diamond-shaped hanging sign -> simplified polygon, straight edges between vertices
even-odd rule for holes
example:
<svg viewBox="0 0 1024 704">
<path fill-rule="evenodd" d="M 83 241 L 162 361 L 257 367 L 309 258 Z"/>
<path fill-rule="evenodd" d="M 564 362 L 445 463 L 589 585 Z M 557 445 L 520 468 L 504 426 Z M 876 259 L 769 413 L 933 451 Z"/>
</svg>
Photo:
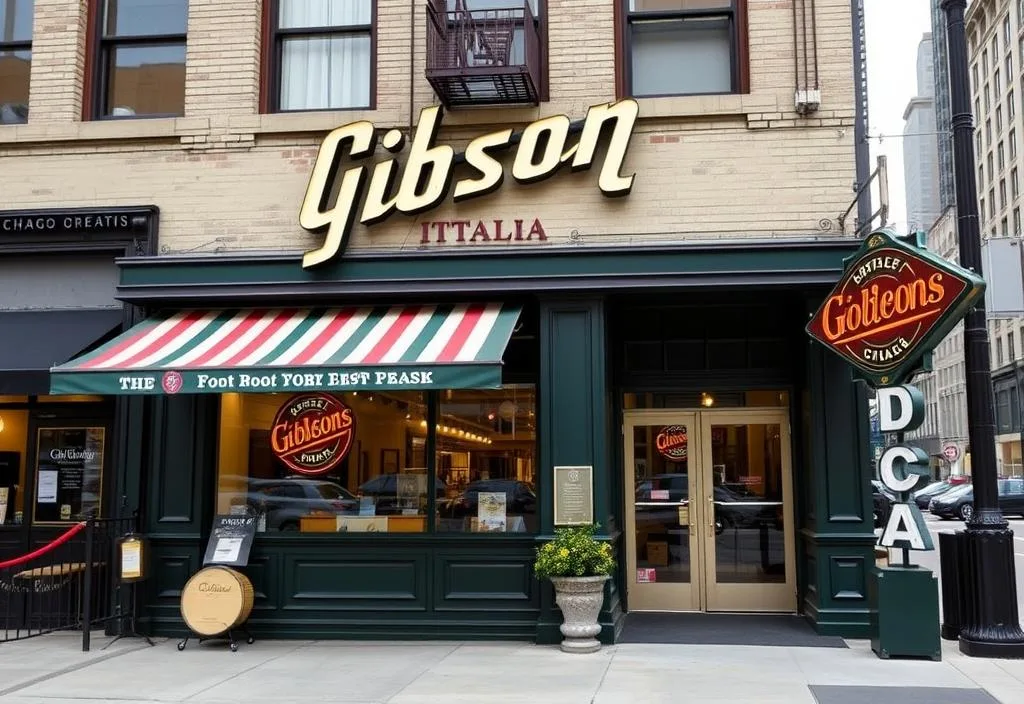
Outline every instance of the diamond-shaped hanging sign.
<svg viewBox="0 0 1024 704">
<path fill-rule="evenodd" d="M 853 365 L 857 372 L 876 387 L 903 383 L 921 368 L 920 362 L 955 326 L 984 293 L 985 283 L 979 276 L 929 252 L 918 241 L 917 245 L 899 240 L 893 231 L 886 228 L 871 233 L 860 250 L 844 261 L 844 274 L 806 326 L 807 334 Z"/>
</svg>

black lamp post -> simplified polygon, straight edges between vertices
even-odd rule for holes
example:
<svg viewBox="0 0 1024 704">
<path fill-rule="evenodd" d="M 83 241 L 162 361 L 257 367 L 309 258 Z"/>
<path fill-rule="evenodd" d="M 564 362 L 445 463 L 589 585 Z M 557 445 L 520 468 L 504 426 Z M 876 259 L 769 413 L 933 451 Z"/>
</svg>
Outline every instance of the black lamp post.
<svg viewBox="0 0 1024 704">
<path fill-rule="evenodd" d="M 1024 658 L 1024 635 L 1019 624 L 1012 531 L 999 510 L 995 444 L 994 399 L 990 370 L 990 354 L 984 298 L 965 317 L 964 343 L 968 429 L 972 458 L 974 512 L 965 529 L 957 538 L 963 542 L 964 563 L 960 567 L 964 596 L 959 642 L 962 653 L 974 656 Z M 966 0 L 942 0 L 942 9 L 946 12 L 959 248 L 961 266 L 983 276 L 973 134 L 974 129 L 969 96 L 968 65 L 965 25 Z"/>
</svg>

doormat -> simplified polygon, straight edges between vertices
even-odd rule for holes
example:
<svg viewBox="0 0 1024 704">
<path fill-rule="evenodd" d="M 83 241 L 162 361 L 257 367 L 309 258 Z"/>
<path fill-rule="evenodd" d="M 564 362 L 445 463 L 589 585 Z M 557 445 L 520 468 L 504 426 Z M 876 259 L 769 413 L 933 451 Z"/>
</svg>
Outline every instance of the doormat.
<svg viewBox="0 0 1024 704">
<path fill-rule="evenodd" d="M 731 645 L 848 648 L 843 638 L 818 635 L 803 617 L 791 615 L 680 613 L 634 613 L 628 613 L 618 643 L 692 644 L 697 645 Z"/>
<path fill-rule="evenodd" d="M 900 686 L 858 686 L 810 685 L 810 690 L 818 704 L 887 704 L 891 702 L 902 704 L 1000 704 L 998 700 L 982 689 Z"/>
</svg>

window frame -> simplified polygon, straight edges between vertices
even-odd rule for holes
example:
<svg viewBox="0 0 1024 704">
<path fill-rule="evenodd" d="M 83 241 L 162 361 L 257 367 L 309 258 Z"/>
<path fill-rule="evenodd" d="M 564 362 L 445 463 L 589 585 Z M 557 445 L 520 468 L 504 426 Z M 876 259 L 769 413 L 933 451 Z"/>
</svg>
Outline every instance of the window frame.
<svg viewBox="0 0 1024 704">
<path fill-rule="evenodd" d="M 750 64 L 748 15 L 748 0 L 722 0 L 729 8 L 635 12 L 629 11 L 629 0 L 619 0 L 615 3 L 616 93 L 619 99 L 628 97 L 648 99 L 750 94 Z M 632 84 L 632 58 L 631 25 L 635 18 L 661 20 L 698 19 L 704 17 L 718 17 L 725 13 L 730 15 L 731 90 L 724 92 L 696 93 L 670 93 L 634 96 Z"/>
<path fill-rule="evenodd" d="M 33 24 L 33 30 L 30 34 L 28 40 L 20 40 L 4 41 L 0 38 L 0 52 L 8 52 L 27 51 L 29 54 L 29 64 L 31 72 L 32 52 L 32 48 L 34 36 L 34 24 L 35 0 L 32 1 Z M 30 118 L 26 117 L 26 122 L 6 123 L 0 124 L 0 127 L 6 127 L 26 124 Z"/>
<path fill-rule="evenodd" d="M 187 67 L 187 23 L 190 0 L 184 0 L 186 13 L 186 33 L 109 36 L 105 35 L 104 12 L 108 0 L 90 0 L 89 7 L 86 59 L 85 63 L 82 118 L 86 121 L 97 121 L 151 119 L 184 117 L 185 113 L 185 95 L 188 87 L 183 86 L 182 113 L 151 113 L 117 116 L 104 114 L 106 104 L 110 94 L 110 79 L 109 58 L 111 50 L 121 46 L 168 46 L 180 43 L 186 48 L 185 64 Z"/>
<path fill-rule="evenodd" d="M 293 114 L 311 112 L 338 112 L 375 110 L 377 106 L 378 54 L 378 0 L 370 0 L 370 24 L 320 27 L 279 28 L 280 0 L 265 0 L 263 4 L 259 104 L 261 114 Z M 368 35 L 370 40 L 370 55 L 369 100 L 366 106 L 315 108 L 288 110 L 282 110 L 280 106 L 283 39 L 290 37 L 335 36 L 343 35 Z"/>
</svg>

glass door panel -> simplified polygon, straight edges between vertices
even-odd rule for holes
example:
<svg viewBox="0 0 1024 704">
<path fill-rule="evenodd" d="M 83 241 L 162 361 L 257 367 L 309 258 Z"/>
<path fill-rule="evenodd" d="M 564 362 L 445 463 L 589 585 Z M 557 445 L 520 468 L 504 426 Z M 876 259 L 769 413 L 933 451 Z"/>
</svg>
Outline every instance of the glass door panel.
<svg viewBox="0 0 1024 704">
<path fill-rule="evenodd" d="M 684 611 L 699 609 L 699 542 L 700 508 L 692 498 L 700 496 L 698 475 L 700 466 L 699 433 L 694 414 L 640 413 L 627 415 L 624 426 L 627 503 L 626 508 L 629 609 L 634 610 Z"/>
<path fill-rule="evenodd" d="M 788 422 L 784 415 L 760 414 L 707 414 L 702 417 L 704 434 L 705 496 L 714 511 L 714 530 L 705 543 L 705 558 L 707 562 L 707 609 L 727 611 L 792 611 L 796 609 L 793 559 L 787 548 L 792 542 Z"/>
</svg>

